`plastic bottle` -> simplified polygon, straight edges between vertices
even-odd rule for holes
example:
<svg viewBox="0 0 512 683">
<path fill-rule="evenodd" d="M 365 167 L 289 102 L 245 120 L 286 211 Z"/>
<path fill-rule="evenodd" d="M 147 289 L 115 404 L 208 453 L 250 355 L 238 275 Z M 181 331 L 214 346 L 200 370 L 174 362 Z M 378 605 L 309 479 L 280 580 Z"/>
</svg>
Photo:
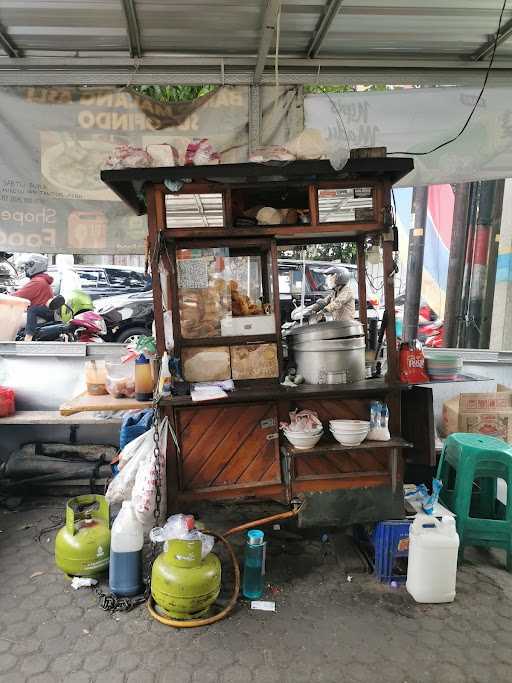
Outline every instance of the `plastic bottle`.
<svg viewBox="0 0 512 683">
<path fill-rule="evenodd" d="M 109 578 L 109 585 L 111 592 L 118 596 L 128 597 L 140 594 L 143 588 L 142 571 L 143 526 L 136 518 L 131 501 L 123 501 L 121 509 L 112 525 L 111 536 Z"/>
<path fill-rule="evenodd" d="M 149 359 L 142 354 L 135 360 L 135 397 L 137 401 L 151 401 L 153 397 L 153 392 L 154 382 Z"/>
<path fill-rule="evenodd" d="M 422 514 L 418 514 L 410 528 L 408 566 L 406 588 L 417 603 L 443 603 L 452 602 L 455 597 L 457 562 L 459 539 L 453 517 L 443 517 L 441 522 L 434 517 Z"/>
<path fill-rule="evenodd" d="M 266 544 L 263 531 L 259 530 L 251 530 L 248 532 L 245 550 L 244 572 L 243 579 L 243 594 L 246 598 L 254 600 L 259 598 L 263 595 L 264 587 Z"/>
</svg>

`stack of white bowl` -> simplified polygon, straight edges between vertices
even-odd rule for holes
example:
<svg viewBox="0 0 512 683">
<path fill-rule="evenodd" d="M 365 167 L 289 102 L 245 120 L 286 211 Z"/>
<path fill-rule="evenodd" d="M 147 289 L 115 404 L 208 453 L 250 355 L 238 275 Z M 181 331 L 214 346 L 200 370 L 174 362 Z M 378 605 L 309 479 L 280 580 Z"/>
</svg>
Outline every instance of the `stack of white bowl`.
<svg viewBox="0 0 512 683">
<path fill-rule="evenodd" d="M 370 426 L 370 422 L 357 420 L 330 420 L 329 424 L 330 430 L 334 437 L 341 445 L 350 446 L 356 446 L 362 443 L 369 433 Z"/>
<path fill-rule="evenodd" d="M 291 431 L 287 429 L 284 429 L 284 433 L 286 437 L 295 448 L 300 449 L 308 449 L 314 447 L 320 439 L 323 433 L 323 427 L 320 425 L 313 430 L 300 432 L 301 431 Z"/>
</svg>

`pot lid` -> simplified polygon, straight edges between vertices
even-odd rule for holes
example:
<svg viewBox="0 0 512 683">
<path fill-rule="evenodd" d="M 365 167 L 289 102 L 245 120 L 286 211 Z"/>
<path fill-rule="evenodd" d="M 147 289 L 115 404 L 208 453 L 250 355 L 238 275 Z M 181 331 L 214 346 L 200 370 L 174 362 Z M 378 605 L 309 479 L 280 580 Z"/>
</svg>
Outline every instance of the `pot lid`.
<svg viewBox="0 0 512 683">
<path fill-rule="evenodd" d="M 289 333 L 297 343 L 307 341 L 331 339 L 338 339 L 358 336 L 362 336 L 364 333 L 362 324 L 359 321 L 354 320 L 350 321 L 335 321 L 319 323 L 311 325 L 303 325 L 292 329 Z"/>
</svg>

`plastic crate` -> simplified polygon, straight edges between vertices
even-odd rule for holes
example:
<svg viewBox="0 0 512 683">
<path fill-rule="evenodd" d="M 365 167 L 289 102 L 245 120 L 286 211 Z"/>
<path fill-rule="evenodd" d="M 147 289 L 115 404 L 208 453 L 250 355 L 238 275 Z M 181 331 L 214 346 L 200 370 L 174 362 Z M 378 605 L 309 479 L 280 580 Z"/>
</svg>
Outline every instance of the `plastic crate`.
<svg viewBox="0 0 512 683">
<path fill-rule="evenodd" d="M 404 558 L 408 557 L 409 545 L 409 529 L 411 522 L 410 520 L 390 520 L 377 523 L 371 536 L 371 541 L 374 547 L 375 553 L 375 558 L 374 569 L 376 577 L 383 582 L 389 582 L 391 581 L 402 582 L 406 581 L 406 575 L 397 573 L 396 568 L 396 562 L 397 558 Z"/>
</svg>

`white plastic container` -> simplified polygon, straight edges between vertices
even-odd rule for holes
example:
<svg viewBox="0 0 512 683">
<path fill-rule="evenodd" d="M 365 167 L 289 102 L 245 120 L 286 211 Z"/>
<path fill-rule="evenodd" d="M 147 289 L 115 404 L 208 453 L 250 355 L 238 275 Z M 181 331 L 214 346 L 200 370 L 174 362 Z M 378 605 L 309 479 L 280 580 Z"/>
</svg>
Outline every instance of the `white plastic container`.
<svg viewBox="0 0 512 683">
<path fill-rule="evenodd" d="M 24 325 L 26 318 L 26 310 L 30 304 L 29 300 L 18 297 L 0 294 L 0 341 L 14 341 L 18 330 Z"/>
<path fill-rule="evenodd" d="M 406 588 L 417 603 L 445 603 L 454 601 L 456 591 L 457 560 L 459 545 L 459 539 L 455 525 L 455 519 L 450 516 L 443 517 L 441 521 L 431 516 L 418 514 L 410 528 L 409 543 L 408 567 Z"/>
<path fill-rule="evenodd" d="M 134 596 L 142 592 L 142 551 L 144 539 L 143 526 L 136 518 L 131 501 L 123 501 L 121 509 L 112 525 L 111 536 L 109 578 L 110 590 L 117 596 Z"/>
</svg>

